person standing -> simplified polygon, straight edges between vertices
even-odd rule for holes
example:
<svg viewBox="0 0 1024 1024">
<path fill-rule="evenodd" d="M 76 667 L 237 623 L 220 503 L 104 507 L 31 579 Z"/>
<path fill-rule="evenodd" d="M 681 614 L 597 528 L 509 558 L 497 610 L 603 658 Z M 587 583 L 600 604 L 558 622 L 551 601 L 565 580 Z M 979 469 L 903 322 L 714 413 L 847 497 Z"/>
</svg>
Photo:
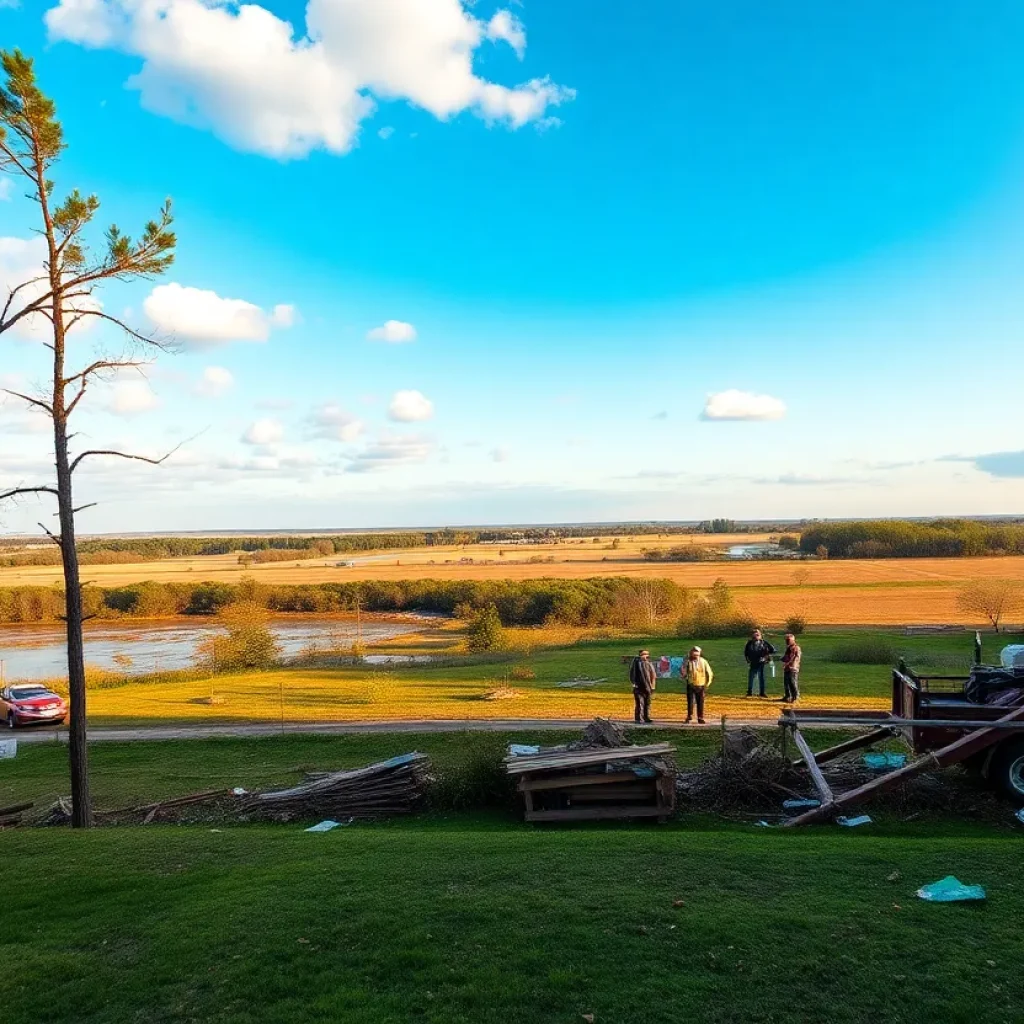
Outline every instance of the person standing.
<svg viewBox="0 0 1024 1024">
<path fill-rule="evenodd" d="M 784 673 L 784 695 L 781 702 L 796 703 L 799 699 L 799 675 L 802 657 L 802 651 L 796 640 L 795 635 L 788 632 L 785 636 L 785 648 L 782 658 Z"/>
<path fill-rule="evenodd" d="M 634 718 L 636 724 L 652 724 L 650 713 L 651 698 L 656 685 L 656 673 L 647 650 L 640 650 L 638 656 L 632 660 L 629 675 L 633 690 L 634 702 Z"/>
<path fill-rule="evenodd" d="M 774 646 L 764 639 L 761 630 L 755 629 L 745 646 L 744 655 L 748 665 L 748 682 L 747 697 L 753 696 L 755 678 L 759 684 L 759 697 L 766 698 L 765 667 L 776 652 Z"/>
<path fill-rule="evenodd" d="M 698 724 L 705 724 L 704 711 L 706 692 L 713 680 L 713 671 L 707 660 L 703 658 L 701 648 L 694 645 L 680 671 L 680 675 L 686 682 L 687 710 L 686 723 L 692 722 L 694 710 L 696 708 Z"/>
</svg>

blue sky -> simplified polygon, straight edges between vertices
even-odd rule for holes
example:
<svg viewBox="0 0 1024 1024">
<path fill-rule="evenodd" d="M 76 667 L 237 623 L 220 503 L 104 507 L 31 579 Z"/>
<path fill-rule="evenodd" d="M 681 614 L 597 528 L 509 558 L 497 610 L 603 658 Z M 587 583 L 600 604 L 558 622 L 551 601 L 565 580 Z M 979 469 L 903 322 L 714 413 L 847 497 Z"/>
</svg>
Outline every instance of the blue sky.
<svg viewBox="0 0 1024 1024">
<path fill-rule="evenodd" d="M 97 464 L 80 478 L 84 530 L 287 528 L 526 521 L 1024 513 L 1024 411 L 1013 384 L 1024 320 L 1024 5 L 991 0 L 982 19 L 970 2 L 711 2 L 464 4 L 454 0 L 274 0 L 245 8 L 211 0 L 0 0 L 0 38 L 35 55 L 42 86 L 55 97 L 70 142 L 57 184 L 99 193 L 105 215 L 130 231 L 173 195 L 180 241 L 177 262 L 164 280 L 105 290 L 103 305 L 179 343 L 140 379 L 120 380 L 95 393 L 80 425 L 84 436 L 154 452 L 191 438 L 162 469 Z M 0 405 L 0 485 L 28 483 L 46 468 L 47 436 L 12 400 Z M 13 181 L 0 211 L 0 290 L 33 265 L 31 210 Z M 0 337 L 0 373 L 11 387 L 45 375 L 44 351 L 32 337 Z M 40 511 L 30 504 L 3 513 L 0 529 L 32 529 Z M 118 343 L 98 329 L 75 342 L 82 356 Z"/>
</svg>

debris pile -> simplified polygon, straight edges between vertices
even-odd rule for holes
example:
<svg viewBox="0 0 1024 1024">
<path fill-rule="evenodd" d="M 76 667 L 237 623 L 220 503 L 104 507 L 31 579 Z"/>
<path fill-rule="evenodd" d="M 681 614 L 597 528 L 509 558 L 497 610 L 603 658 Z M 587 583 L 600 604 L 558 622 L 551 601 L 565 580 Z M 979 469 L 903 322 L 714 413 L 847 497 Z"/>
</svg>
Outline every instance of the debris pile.
<svg viewBox="0 0 1024 1024">
<path fill-rule="evenodd" d="M 32 802 L 26 802 L 19 804 L 0 808 L 0 829 L 15 827 L 22 823 L 22 814 L 30 809 L 34 806 Z"/>
<path fill-rule="evenodd" d="M 424 797 L 429 780 L 429 760 L 426 755 L 412 752 L 360 769 L 336 772 L 309 779 L 298 786 L 283 790 L 253 794 L 242 805 L 243 813 L 251 819 L 282 821 L 323 817 L 339 820 L 349 818 L 362 819 L 391 817 L 410 813 L 419 807 Z"/>
<path fill-rule="evenodd" d="M 564 749 L 571 750 L 577 750 L 626 747 L 627 743 L 624 728 L 605 718 L 597 717 L 584 728 L 582 738 L 567 745 Z"/>
</svg>

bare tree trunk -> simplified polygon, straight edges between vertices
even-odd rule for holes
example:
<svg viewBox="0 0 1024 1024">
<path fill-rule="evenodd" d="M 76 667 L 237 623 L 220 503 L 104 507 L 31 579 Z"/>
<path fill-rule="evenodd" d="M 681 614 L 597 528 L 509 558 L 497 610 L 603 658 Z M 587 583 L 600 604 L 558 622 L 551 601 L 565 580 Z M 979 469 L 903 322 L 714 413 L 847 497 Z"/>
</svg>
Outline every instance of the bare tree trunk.
<svg viewBox="0 0 1024 1024">
<path fill-rule="evenodd" d="M 83 635 L 83 609 L 78 556 L 76 547 L 71 476 L 68 459 L 66 421 L 55 420 L 55 442 L 61 548 L 65 585 L 67 656 L 70 705 L 69 746 L 73 827 L 88 828 L 93 823 L 88 766 L 85 669 Z"/>
</svg>

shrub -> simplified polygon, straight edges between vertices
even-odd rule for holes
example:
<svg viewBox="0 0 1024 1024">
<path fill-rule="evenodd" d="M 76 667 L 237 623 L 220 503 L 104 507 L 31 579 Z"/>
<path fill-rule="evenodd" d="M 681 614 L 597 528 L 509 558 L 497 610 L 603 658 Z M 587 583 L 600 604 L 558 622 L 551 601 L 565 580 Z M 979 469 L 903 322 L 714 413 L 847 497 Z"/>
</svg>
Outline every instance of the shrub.
<svg viewBox="0 0 1024 1024">
<path fill-rule="evenodd" d="M 786 620 L 785 625 L 785 631 L 798 636 L 804 632 L 807 624 L 804 616 L 797 614 L 789 616 Z"/>
<path fill-rule="evenodd" d="M 510 671 L 510 679 L 517 681 L 524 681 L 536 679 L 536 673 L 533 668 L 527 665 L 514 665 Z"/>
<path fill-rule="evenodd" d="M 268 614 L 261 605 L 246 601 L 225 608 L 222 618 L 226 632 L 199 645 L 200 656 L 210 661 L 215 671 L 239 669 L 265 669 L 274 665 L 280 652 L 280 648 L 268 626 Z"/>
<path fill-rule="evenodd" d="M 502 763 L 506 752 L 502 739 L 482 734 L 458 738 L 462 748 L 461 756 L 455 761 L 435 770 L 434 779 L 428 791 L 428 807 L 441 811 L 460 811 L 468 809 L 491 808 L 513 809 L 517 802 L 514 786 Z"/>
<path fill-rule="evenodd" d="M 473 652 L 481 652 L 499 650 L 505 646 L 506 639 L 500 616 L 495 605 L 490 604 L 476 615 L 469 626 L 467 644 L 469 650 Z"/>
<path fill-rule="evenodd" d="M 849 640 L 835 646 L 831 652 L 829 661 L 840 663 L 874 665 L 893 665 L 899 657 L 899 652 L 886 638 L 866 636 Z"/>
</svg>

